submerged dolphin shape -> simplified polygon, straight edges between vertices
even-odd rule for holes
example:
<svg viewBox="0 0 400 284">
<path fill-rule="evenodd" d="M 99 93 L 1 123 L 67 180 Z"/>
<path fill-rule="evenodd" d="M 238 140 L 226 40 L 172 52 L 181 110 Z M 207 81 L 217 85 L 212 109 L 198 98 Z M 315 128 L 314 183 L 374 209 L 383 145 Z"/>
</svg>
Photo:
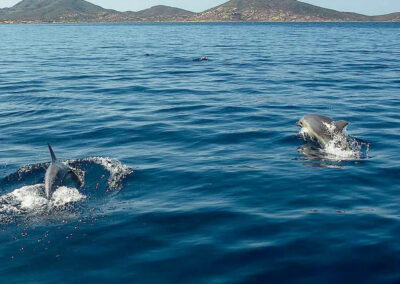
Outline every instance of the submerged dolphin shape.
<svg viewBox="0 0 400 284">
<path fill-rule="evenodd" d="M 48 146 L 52 160 L 46 172 L 45 177 L 45 188 L 46 198 L 50 199 L 54 191 L 59 187 L 64 185 L 68 185 L 72 183 L 80 188 L 81 182 L 78 176 L 74 172 L 73 170 L 62 163 L 58 161 L 50 144 Z"/>
<path fill-rule="evenodd" d="M 305 130 L 311 140 L 318 142 L 320 146 L 325 147 L 330 141 L 334 140 L 339 143 L 341 148 L 349 148 L 349 146 L 346 139 L 345 130 L 350 123 L 344 120 L 336 121 L 336 122 L 329 118 L 321 115 L 313 114 L 309 114 L 300 119 L 296 124 L 298 126 Z"/>
</svg>

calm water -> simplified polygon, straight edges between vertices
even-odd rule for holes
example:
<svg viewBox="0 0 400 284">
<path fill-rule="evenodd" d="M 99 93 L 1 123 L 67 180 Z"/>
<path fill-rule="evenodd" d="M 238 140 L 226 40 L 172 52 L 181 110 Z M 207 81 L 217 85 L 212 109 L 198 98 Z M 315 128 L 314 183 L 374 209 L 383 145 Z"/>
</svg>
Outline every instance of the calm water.
<svg viewBox="0 0 400 284">
<path fill-rule="evenodd" d="M 339 283 L 370 282 L 391 283 L 400 281 L 400 158 L 400 24 L 352 24 L 160 24 L 0 25 L 0 187 L 0 282 L 73 282 L 85 279 L 90 282 L 173 283 Z M 298 135 L 297 120 L 307 113 L 318 113 L 349 121 L 348 134 L 371 143 L 369 154 L 357 159 L 331 159 L 310 157 L 297 149 L 305 143 Z M 79 189 L 61 188 L 50 205 L 41 195 L 44 171 L 50 158 L 45 142 L 50 142 L 58 156 L 80 171 L 85 180 L 85 186 Z M 210 61 L 194 62 L 200 56 L 207 56 Z"/>
</svg>

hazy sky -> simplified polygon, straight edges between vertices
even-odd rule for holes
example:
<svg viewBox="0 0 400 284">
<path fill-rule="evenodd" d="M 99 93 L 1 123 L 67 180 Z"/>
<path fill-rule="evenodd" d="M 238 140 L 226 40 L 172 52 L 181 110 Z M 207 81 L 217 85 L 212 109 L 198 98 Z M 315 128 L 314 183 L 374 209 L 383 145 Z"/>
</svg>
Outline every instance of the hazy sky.
<svg viewBox="0 0 400 284">
<path fill-rule="evenodd" d="M 122 11 L 130 10 L 135 11 L 147 8 L 156 5 L 166 5 L 183 8 L 189 10 L 198 12 L 215 6 L 228 1 L 226 0 L 88 0 L 91 2 L 106 8 L 110 8 Z M 400 0 L 302 0 L 305 2 L 342 11 L 349 11 L 372 15 L 383 14 L 394 12 L 400 12 Z M 0 0 L 0 7 L 10 7 L 20 1 L 18 0 Z"/>
</svg>

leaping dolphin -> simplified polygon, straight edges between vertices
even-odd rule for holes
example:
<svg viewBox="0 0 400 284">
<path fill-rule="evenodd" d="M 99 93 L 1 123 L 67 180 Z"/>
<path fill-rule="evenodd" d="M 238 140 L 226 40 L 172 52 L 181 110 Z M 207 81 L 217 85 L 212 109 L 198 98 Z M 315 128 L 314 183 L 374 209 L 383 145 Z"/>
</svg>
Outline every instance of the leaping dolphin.
<svg viewBox="0 0 400 284">
<path fill-rule="evenodd" d="M 46 172 L 45 177 L 45 190 L 46 196 L 49 200 L 54 192 L 59 186 L 70 184 L 71 182 L 75 185 L 79 187 L 81 186 L 81 181 L 77 175 L 75 174 L 73 170 L 62 163 L 58 161 L 50 144 L 48 146 L 52 160 Z"/>
<path fill-rule="evenodd" d="M 304 116 L 295 124 L 305 130 L 310 139 L 319 143 L 323 147 L 333 140 L 340 143 L 342 148 L 348 148 L 349 146 L 346 139 L 345 130 L 350 123 L 344 120 L 336 121 L 336 122 L 329 118 L 321 115 L 313 114 Z"/>
</svg>

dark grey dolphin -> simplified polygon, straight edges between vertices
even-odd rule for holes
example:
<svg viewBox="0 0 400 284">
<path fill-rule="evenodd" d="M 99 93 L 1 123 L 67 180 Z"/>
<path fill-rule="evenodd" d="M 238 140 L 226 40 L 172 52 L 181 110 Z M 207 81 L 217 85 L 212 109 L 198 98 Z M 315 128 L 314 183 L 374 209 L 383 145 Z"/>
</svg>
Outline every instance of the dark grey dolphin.
<svg viewBox="0 0 400 284">
<path fill-rule="evenodd" d="M 58 161 L 49 143 L 48 146 L 52 160 L 46 172 L 45 177 L 45 190 L 47 198 L 50 199 L 54 191 L 59 187 L 65 185 L 73 184 L 79 187 L 81 186 L 81 182 L 79 178 L 73 171 L 73 170 L 62 163 Z"/>
<path fill-rule="evenodd" d="M 194 62 L 209 61 L 209 58 L 208 58 L 204 56 L 197 58 L 193 60 Z"/>
<path fill-rule="evenodd" d="M 342 145 L 338 145 L 344 148 L 348 148 L 348 145 L 346 141 L 344 129 L 349 125 L 349 122 L 342 120 L 336 122 L 329 118 L 321 115 L 314 114 L 310 114 L 305 116 L 298 121 L 296 125 L 304 129 L 311 139 L 319 143 L 323 147 L 331 141 L 333 140 L 341 142 Z"/>
</svg>

